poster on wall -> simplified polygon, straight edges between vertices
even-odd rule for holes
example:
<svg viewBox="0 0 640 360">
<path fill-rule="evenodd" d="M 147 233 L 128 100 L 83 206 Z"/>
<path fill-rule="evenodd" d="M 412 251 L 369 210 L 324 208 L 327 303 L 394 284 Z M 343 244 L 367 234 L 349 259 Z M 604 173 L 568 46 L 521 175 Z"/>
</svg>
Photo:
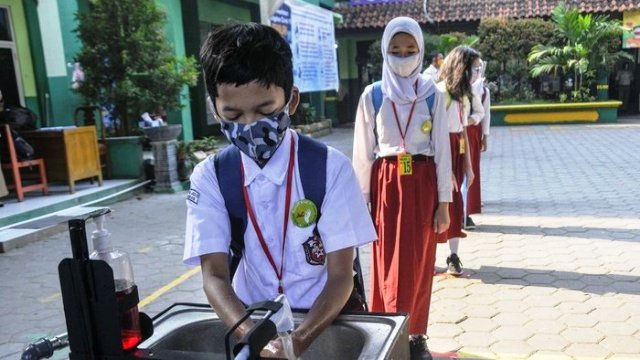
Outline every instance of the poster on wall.
<svg viewBox="0 0 640 360">
<path fill-rule="evenodd" d="M 628 11 L 623 13 L 623 25 L 626 29 L 623 34 L 623 48 L 640 48 L 640 11 Z"/>
<path fill-rule="evenodd" d="M 309 92 L 329 90 L 337 90 L 339 85 L 337 60 L 335 42 L 333 15 L 331 11 L 316 6 L 293 0 L 287 0 L 279 7 L 271 18 L 271 26 L 278 30 L 290 45 L 293 55 L 293 62 L 294 84 L 303 92 Z"/>
</svg>

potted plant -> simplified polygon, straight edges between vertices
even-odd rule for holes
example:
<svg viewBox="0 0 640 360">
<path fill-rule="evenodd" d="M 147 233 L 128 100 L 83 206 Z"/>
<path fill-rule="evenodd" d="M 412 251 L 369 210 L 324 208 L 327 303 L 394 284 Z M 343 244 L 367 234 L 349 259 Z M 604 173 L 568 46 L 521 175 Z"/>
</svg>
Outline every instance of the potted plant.
<svg viewBox="0 0 640 360">
<path fill-rule="evenodd" d="M 83 45 L 76 57 L 84 72 L 84 79 L 76 89 L 88 103 L 99 105 L 107 111 L 106 131 L 111 173 L 112 177 L 142 177 L 142 153 L 140 133 L 136 122 L 143 112 L 155 109 L 173 110 L 179 108 L 182 100 L 180 94 L 184 86 L 194 86 L 197 81 L 197 69 L 195 59 L 176 57 L 164 34 L 166 15 L 153 0 L 94 0 L 89 2 L 89 11 L 76 13 L 78 25 L 75 31 Z M 118 150 L 116 142 L 125 147 Z"/>
</svg>

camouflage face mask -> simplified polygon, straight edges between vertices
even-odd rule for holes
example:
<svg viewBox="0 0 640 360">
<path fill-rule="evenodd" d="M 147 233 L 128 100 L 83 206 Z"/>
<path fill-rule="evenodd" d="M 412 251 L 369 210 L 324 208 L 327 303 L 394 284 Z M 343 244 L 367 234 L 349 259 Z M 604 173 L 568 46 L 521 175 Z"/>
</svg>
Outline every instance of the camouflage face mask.
<svg viewBox="0 0 640 360">
<path fill-rule="evenodd" d="M 229 141 L 237 147 L 244 153 L 256 161 L 258 164 L 263 165 L 272 157 L 282 141 L 291 122 L 288 112 L 289 102 L 281 110 L 271 115 L 261 118 L 250 124 L 241 124 L 237 122 L 224 119 L 220 116 L 217 116 L 222 126 L 222 131 Z"/>
</svg>

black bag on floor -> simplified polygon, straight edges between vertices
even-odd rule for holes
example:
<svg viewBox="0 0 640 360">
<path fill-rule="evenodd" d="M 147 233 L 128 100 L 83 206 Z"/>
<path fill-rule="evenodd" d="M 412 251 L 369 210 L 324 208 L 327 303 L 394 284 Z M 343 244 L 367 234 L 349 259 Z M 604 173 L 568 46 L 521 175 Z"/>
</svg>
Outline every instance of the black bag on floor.
<svg viewBox="0 0 640 360">
<path fill-rule="evenodd" d="M 24 161 L 33 159 L 35 152 L 33 147 L 13 129 L 11 129 L 11 133 L 13 140 L 15 150 L 19 161 Z M 0 154 L 3 159 L 9 159 L 8 146 L 7 139 L 0 137 Z"/>
<path fill-rule="evenodd" d="M 20 131 L 25 130 L 35 130 L 37 127 L 37 115 L 32 111 L 30 109 L 19 106 L 9 106 L 4 109 L 4 111 L 0 112 L 0 124 L 9 124 L 12 129 Z"/>
</svg>

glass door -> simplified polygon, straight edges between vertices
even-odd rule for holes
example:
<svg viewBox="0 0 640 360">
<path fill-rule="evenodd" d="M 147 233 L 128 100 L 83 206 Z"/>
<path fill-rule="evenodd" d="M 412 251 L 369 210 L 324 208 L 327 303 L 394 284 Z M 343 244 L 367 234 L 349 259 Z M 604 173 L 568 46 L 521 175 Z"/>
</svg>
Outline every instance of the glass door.
<svg viewBox="0 0 640 360">
<path fill-rule="evenodd" d="M 24 106 L 24 95 L 22 89 L 21 79 L 19 65 L 17 55 L 15 37 L 12 27 L 10 9 L 7 7 L 0 6 L 0 90 L 3 96 L 4 106 L 13 105 L 19 105 Z"/>
</svg>

